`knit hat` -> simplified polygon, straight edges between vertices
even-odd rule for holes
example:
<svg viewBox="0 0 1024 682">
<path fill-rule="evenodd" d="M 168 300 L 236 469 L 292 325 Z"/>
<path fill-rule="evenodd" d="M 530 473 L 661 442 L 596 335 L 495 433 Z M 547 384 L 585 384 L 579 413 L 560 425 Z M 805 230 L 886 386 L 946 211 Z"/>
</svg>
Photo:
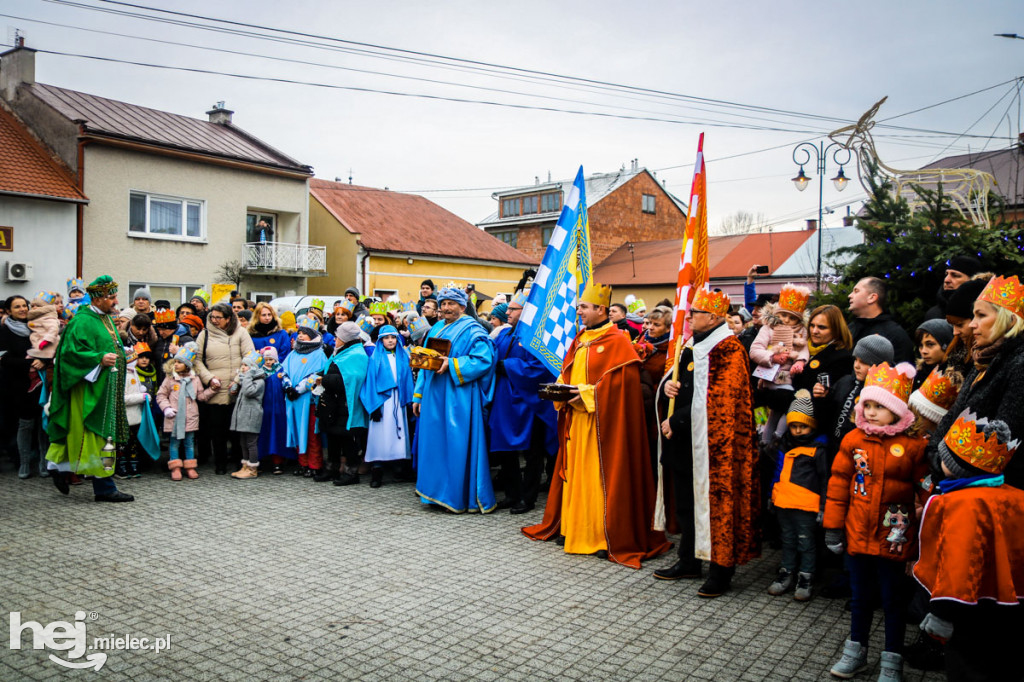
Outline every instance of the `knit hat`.
<svg viewBox="0 0 1024 682">
<path fill-rule="evenodd" d="M 360 336 L 361 331 L 359 325 L 354 322 L 348 321 L 339 325 L 335 333 L 335 337 L 343 343 L 348 343 L 352 341 L 357 340 Z"/>
<path fill-rule="evenodd" d="M 243 358 L 242 363 L 251 369 L 262 367 L 264 359 L 263 355 L 258 351 L 254 350 L 247 353 Z"/>
<path fill-rule="evenodd" d="M 853 354 L 855 358 L 859 359 L 862 363 L 869 365 L 876 365 L 884 363 L 891 363 L 894 359 L 894 352 L 892 344 L 887 338 L 877 334 L 873 334 L 865 337 L 856 343 Z"/>
<path fill-rule="evenodd" d="M 800 389 L 795 394 L 795 398 L 791 404 L 787 413 L 786 418 L 788 424 L 797 423 L 801 423 L 806 425 L 813 429 L 817 429 L 817 424 L 814 414 L 812 398 L 811 393 L 805 389 Z"/>
<path fill-rule="evenodd" d="M 737 313 L 741 318 L 744 324 L 751 322 L 753 318 L 751 313 L 744 306 L 740 306 Z"/>
<path fill-rule="evenodd" d="M 1002 473 L 1012 458 L 1019 444 L 1019 440 L 1011 440 L 1012 436 L 1009 426 L 1004 421 L 979 418 L 968 409 L 963 412 L 954 423 L 938 446 L 941 460 L 952 473 L 954 478 L 964 478 L 988 474 L 997 475 Z"/>
<path fill-rule="evenodd" d="M 170 301 L 165 299 L 159 299 L 152 303 L 155 309 L 170 309 L 171 307 Z"/>
<path fill-rule="evenodd" d="M 344 293 L 345 295 L 352 294 L 358 299 L 360 298 L 360 294 L 359 289 L 353 286 L 346 289 Z"/>
<path fill-rule="evenodd" d="M 277 362 L 279 357 L 277 350 L 272 346 L 266 346 L 259 351 L 263 355 L 264 359 L 271 357 Z"/>
<path fill-rule="evenodd" d="M 939 344 L 944 352 L 953 339 L 953 327 L 944 319 L 932 319 L 924 322 L 918 326 L 917 330 L 930 334 Z"/>
<path fill-rule="evenodd" d="M 380 327 L 378 333 L 378 339 L 379 339 L 385 336 L 398 336 L 399 334 L 397 329 L 393 326 L 388 324 Z"/>
<path fill-rule="evenodd" d="M 494 306 L 490 314 L 492 317 L 496 317 L 504 324 L 508 323 L 508 305 L 505 303 L 500 303 Z"/>
<path fill-rule="evenodd" d="M 968 256 L 957 255 L 946 261 L 946 266 L 947 270 L 952 270 L 963 273 L 968 276 L 972 276 L 982 271 L 982 264 L 975 258 Z"/>
<path fill-rule="evenodd" d="M 964 283 L 958 288 L 950 294 L 946 309 L 946 315 L 963 319 L 969 319 L 973 318 L 973 305 L 975 301 L 984 289 L 988 281 L 979 279 L 980 280 L 970 280 Z"/>
<path fill-rule="evenodd" d="M 422 282 L 421 283 L 421 288 L 423 287 L 422 286 L 426 285 L 430 287 L 432 291 L 436 291 L 436 287 L 431 279 L 427 279 Z"/>
<path fill-rule="evenodd" d="M 319 322 L 315 317 L 307 315 L 301 315 L 296 319 L 295 324 L 297 331 L 305 331 L 314 337 L 319 336 Z"/>
<path fill-rule="evenodd" d="M 195 345 L 190 343 L 181 348 L 174 357 L 174 361 L 184 363 L 191 371 L 195 359 L 197 355 Z"/>
<path fill-rule="evenodd" d="M 496 305 L 509 302 L 506 295 L 502 293 L 497 293 L 494 297 L 492 301 L 492 305 Z"/>
<path fill-rule="evenodd" d="M 197 333 L 205 328 L 202 320 L 199 316 L 192 314 L 187 314 L 182 318 L 181 322 L 192 328 Z"/>
<path fill-rule="evenodd" d="M 957 398 L 959 390 L 958 386 L 943 372 L 936 367 L 927 377 L 919 389 L 912 393 L 909 400 L 909 406 L 915 410 L 923 417 L 937 424 L 941 421 Z"/>
<path fill-rule="evenodd" d="M 295 331 L 296 327 L 296 320 L 294 312 L 290 311 L 286 311 L 280 315 L 280 324 L 282 328 L 290 333 Z"/>
<path fill-rule="evenodd" d="M 908 403 L 916 370 L 910 363 L 899 363 L 895 368 L 884 362 L 870 368 L 865 381 L 865 385 L 860 394 L 860 404 L 862 405 L 867 401 L 873 401 L 886 408 L 896 415 L 898 419 L 903 419 L 909 412 Z"/>
<path fill-rule="evenodd" d="M 247 309 L 242 309 L 244 310 L 237 311 L 236 314 L 239 319 L 244 319 L 247 321 L 251 321 L 252 317 L 252 311 Z"/>
<path fill-rule="evenodd" d="M 137 289 L 134 293 L 133 297 L 133 301 L 140 298 L 144 299 L 148 301 L 152 302 L 151 293 L 147 287 L 144 286 Z"/>
</svg>

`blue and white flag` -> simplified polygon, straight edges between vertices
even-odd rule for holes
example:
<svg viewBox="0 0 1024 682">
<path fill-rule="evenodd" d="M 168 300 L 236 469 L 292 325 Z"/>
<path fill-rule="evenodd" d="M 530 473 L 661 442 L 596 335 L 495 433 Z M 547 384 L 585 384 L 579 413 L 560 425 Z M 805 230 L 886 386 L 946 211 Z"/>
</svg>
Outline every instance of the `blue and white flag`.
<svg viewBox="0 0 1024 682">
<path fill-rule="evenodd" d="M 565 202 L 516 328 L 516 333 L 525 348 L 545 364 L 556 377 L 560 375 L 566 352 L 576 335 L 576 305 L 578 298 L 592 278 L 591 255 L 583 169 L 581 165 Z"/>
</svg>

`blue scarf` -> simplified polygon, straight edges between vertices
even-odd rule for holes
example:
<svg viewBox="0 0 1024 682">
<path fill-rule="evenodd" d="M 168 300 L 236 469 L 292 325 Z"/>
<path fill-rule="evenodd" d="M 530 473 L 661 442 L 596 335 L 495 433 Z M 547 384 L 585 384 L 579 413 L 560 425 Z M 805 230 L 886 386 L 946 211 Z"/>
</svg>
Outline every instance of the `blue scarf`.
<svg viewBox="0 0 1024 682">
<path fill-rule="evenodd" d="M 381 407 L 393 390 L 398 389 L 398 406 L 403 407 L 411 402 L 414 390 L 411 371 L 409 367 L 409 356 L 400 335 L 394 352 L 397 378 L 392 373 L 388 357 L 392 353 L 383 347 L 383 337 L 379 336 L 373 355 L 369 359 L 369 367 L 360 397 L 367 411 L 371 413 Z"/>
<path fill-rule="evenodd" d="M 1000 474 L 996 475 L 988 474 L 985 474 L 972 477 L 952 479 L 945 479 L 936 484 L 941 494 L 945 494 L 953 491 L 970 487 L 997 487 L 1004 484 L 1004 476 Z"/>
</svg>

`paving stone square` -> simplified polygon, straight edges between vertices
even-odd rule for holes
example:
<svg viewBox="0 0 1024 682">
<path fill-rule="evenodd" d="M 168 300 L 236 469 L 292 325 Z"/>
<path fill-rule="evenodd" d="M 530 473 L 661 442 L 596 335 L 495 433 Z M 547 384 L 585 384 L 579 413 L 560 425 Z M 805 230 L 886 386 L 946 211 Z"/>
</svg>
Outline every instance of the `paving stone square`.
<svg viewBox="0 0 1024 682">
<path fill-rule="evenodd" d="M 48 479 L 19 480 L 10 470 L 0 475 L 0 599 L 5 624 L 0 652 L 0 680 L 352 680 L 827 680 L 849 629 L 843 601 L 817 598 L 805 604 L 764 592 L 778 568 L 776 551 L 738 570 L 731 593 L 715 600 L 696 597 L 697 581 L 654 581 L 652 571 L 672 562 L 674 554 L 647 562 L 639 572 L 590 556 L 569 556 L 553 543 L 532 542 L 518 528 L 538 521 L 543 509 L 526 514 L 456 515 L 420 504 L 410 483 L 390 482 L 375 491 L 366 484 L 341 488 L 287 475 L 237 481 L 201 466 L 199 480 L 175 482 L 156 471 L 118 485 L 138 498 L 131 504 L 95 504 L 88 483 L 61 497 Z M 102 670 L 69 670 L 49 660 L 48 653 L 70 661 L 67 651 L 33 650 L 31 630 L 23 632 L 21 649 L 9 648 L 9 612 L 42 624 L 75 620 L 76 611 L 86 611 L 87 641 L 106 636 L 171 637 L 168 651 L 109 650 Z M 881 646 L 881 612 L 872 631 L 869 671 L 856 679 L 875 680 Z M 905 680 L 943 680 L 906 667 Z"/>
</svg>

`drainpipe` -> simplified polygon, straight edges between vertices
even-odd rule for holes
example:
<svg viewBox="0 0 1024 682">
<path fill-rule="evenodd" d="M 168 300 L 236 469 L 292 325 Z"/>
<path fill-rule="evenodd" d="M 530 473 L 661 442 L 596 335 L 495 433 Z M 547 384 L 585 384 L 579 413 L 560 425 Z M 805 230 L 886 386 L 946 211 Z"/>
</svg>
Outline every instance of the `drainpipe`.
<svg viewBox="0 0 1024 682">
<path fill-rule="evenodd" d="M 84 231 L 84 204 L 78 203 L 76 210 L 76 277 L 83 278 L 83 253 Z M 77 174 L 78 188 L 84 196 L 84 148 L 87 143 L 83 138 L 84 134 L 84 124 L 79 124 L 79 138 L 77 148 Z"/>
<path fill-rule="evenodd" d="M 369 295 L 368 292 L 368 282 L 367 261 L 370 256 L 370 252 L 362 247 L 360 247 L 360 252 L 359 261 L 357 265 L 357 282 L 361 282 L 361 287 L 360 289 L 363 296 Z"/>
</svg>

